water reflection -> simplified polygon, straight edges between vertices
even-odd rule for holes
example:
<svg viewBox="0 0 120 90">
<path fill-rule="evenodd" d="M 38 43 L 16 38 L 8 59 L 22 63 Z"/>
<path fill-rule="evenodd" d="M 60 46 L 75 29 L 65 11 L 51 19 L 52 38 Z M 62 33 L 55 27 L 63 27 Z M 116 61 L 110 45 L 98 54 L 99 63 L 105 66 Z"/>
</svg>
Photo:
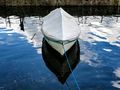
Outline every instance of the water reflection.
<svg viewBox="0 0 120 90">
<path fill-rule="evenodd" d="M 113 87 L 119 88 L 120 90 L 120 67 L 118 68 L 113 72 L 118 79 L 119 80 L 113 81 L 111 82 Z"/>
<path fill-rule="evenodd" d="M 20 29 L 24 31 L 24 18 L 20 18 Z"/>
<path fill-rule="evenodd" d="M 68 69 L 64 69 L 65 68 L 62 64 L 66 65 L 67 63 L 55 56 L 57 54 L 46 45 L 44 39 L 43 42 L 43 48 L 42 45 L 42 40 L 43 36 L 40 30 L 40 19 L 39 21 L 40 16 L 27 16 L 23 17 L 15 16 L 7 16 L 6 18 L 2 17 L 0 17 L 0 52 L 1 50 L 0 56 L 2 62 L 3 60 L 3 64 L 0 65 L 1 67 L 0 73 L 4 73 L 4 72 L 8 73 L 13 71 L 13 75 L 8 75 L 9 78 L 13 80 L 16 78 L 12 77 L 17 74 L 16 73 L 20 75 L 22 77 L 24 73 L 26 75 L 25 80 L 27 76 L 29 78 L 26 74 L 28 65 L 25 64 L 30 64 L 29 67 L 31 79 L 34 80 L 38 81 L 37 87 L 39 88 L 37 90 L 41 88 L 40 85 L 45 88 L 48 87 L 47 89 L 42 89 L 44 90 L 48 90 L 49 87 L 51 87 L 51 90 L 57 90 L 58 87 L 62 88 L 59 90 L 67 90 L 65 86 L 66 86 L 66 84 L 62 85 L 57 82 L 52 72 L 56 75 L 58 79 L 61 83 L 65 83 L 66 80 L 72 88 L 72 84 L 74 83 L 70 73 Z M 79 17 L 81 34 L 80 35 L 80 44 L 81 48 L 80 50 L 81 54 L 80 56 L 81 62 L 77 66 L 78 60 L 78 54 L 79 52 L 73 50 L 73 52 L 69 52 L 71 56 L 70 57 L 74 58 L 74 60 L 76 56 L 76 60 L 72 61 L 73 69 L 75 74 L 78 82 L 79 83 L 82 90 L 95 90 L 93 89 L 102 90 L 119 90 L 120 86 L 119 81 L 120 83 L 120 75 L 119 71 L 120 63 L 119 59 L 120 57 L 120 19 L 119 15 L 117 16 L 83 16 Z M 4 79 L 0 81 L 5 81 L 5 88 L 8 84 L 11 88 L 12 86 L 9 84 L 13 81 L 7 82 L 7 78 L 3 78 L 3 76 L 0 77 Z M 33 90 L 33 88 L 36 85 L 33 80 L 29 85 L 29 89 L 25 89 L 28 90 Z M 17 60 L 21 61 L 23 66 L 18 66 L 22 64 L 20 63 L 15 61 L 15 63 L 11 62 L 10 57 L 12 51 L 14 51 L 12 54 L 12 61 Z M 46 65 L 44 65 L 43 59 L 39 58 L 41 54 L 44 54 L 43 57 L 45 57 L 44 62 L 45 60 Z M 24 85 L 26 84 L 26 87 L 28 87 L 29 80 L 21 83 Z M 7 67 L 11 64 L 16 65 L 14 66 L 9 66 L 11 67 L 11 71 L 9 71 L 9 67 Z M 32 41 L 31 39 L 36 32 L 38 32 L 37 33 Z M 20 53 L 16 53 L 16 49 L 20 49 Z M 18 36 L 16 33 L 22 34 L 22 36 Z M 19 74 L 19 70 L 23 71 L 23 73 Z M 43 53 L 41 51 L 41 47 L 44 49 Z M 36 59 L 37 53 L 39 54 L 37 60 Z M 22 43 L 18 40 L 23 40 L 23 43 Z M 32 51 L 28 51 L 30 50 L 34 50 L 34 55 Z M 29 47 L 25 45 L 30 45 L 30 48 L 26 48 Z M 37 68 L 33 69 L 30 69 L 34 67 L 33 66 Z M 5 71 L 1 69 L 6 68 Z M 14 90 L 12 89 L 5 89 L 8 90 Z M 75 48 L 79 48 L 76 45 Z M 25 49 L 29 50 L 25 52 Z M 16 68 L 16 71 L 12 70 Z M 18 86 L 20 85 L 18 80 Z M 20 86 L 21 90 L 23 90 L 22 86 L 21 88 Z M 62 70 L 66 71 L 63 73 Z M 33 55 L 33 56 L 31 59 L 31 55 Z M 46 69 L 48 67 L 50 70 Z M 74 69 L 76 66 L 78 68 Z M 40 62 L 43 62 L 43 63 L 40 64 Z M 8 63 L 9 64 L 4 64 L 4 63 Z M 57 63 L 58 64 L 53 64 L 53 63 Z M 54 54 L 50 53 L 54 52 Z M 68 74 L 64 73 L 68 72 Z M 40 67 L 44 66 L 43 68 Z M 7 52 L 8 50 L 9 54 Z M 17 56 L 17 58 L 14 57 Z M 32 60 L 32 62 L 29 61 Z M 26 62 L 24 61 L 27 60 Z M 26 71 L 25 73 L 24 70 Z"/>
<path fill-rule="evenodd" d="M 120 6 L 62 6 L 62 8 L 70 14 L 74 16 L 83 16 L 98 15 L 113 15 L 120 14 Z M 13 7 L 10 6 L 6 7 L 0 7 L 0 16 L 7 17 L 5 16 L 15 15 L 23 17 L 24 16 L 43 16 L 47 15 L 50 11 L 54 10 L 56 7 L 42 6 L 38 7 L 34 6 L 30 7 L 32 6 L 22 6 L 24 7 L 20 6 L 16 7 L 15 6 Z"/>
<path fill-rule="evenodd" d="M 45 39 L 43 39 L 42 50 L 42 54 L 44 61 L 46 65 L 56 76 L 61 83 L 64 84 L 71 73 L 70 66 L 69 68 L 67 60 L 65 56 L 66 55 L 62 55 L 60 54 L 54 49 L 49 45 Z M 68 57 L 70 65 L 72 69 L 73 71 L 79 62 L 80 58 L 80 53 L 79 42 L 77 41 L 66 53 Z"/>
</svg>

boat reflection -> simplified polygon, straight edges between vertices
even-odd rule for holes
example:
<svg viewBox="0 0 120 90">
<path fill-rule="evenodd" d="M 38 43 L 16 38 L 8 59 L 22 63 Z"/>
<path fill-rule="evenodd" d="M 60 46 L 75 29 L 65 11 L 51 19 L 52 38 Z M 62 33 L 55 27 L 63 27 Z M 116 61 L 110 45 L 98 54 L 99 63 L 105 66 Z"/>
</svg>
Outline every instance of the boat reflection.
<svg viewBox="0 0 120 90">
<path fill-rule="evenodd" d="M 57 77 L 59 81 L 63 84 L 64 84 L 71 73 L 71 71 L 68 65 L 67 60 L 65 56 L 66 55 L 62 55 L 59 53 L 49 45 L 45 39 L 43 39 L 42 49 L 42 53 L 43 59 L 46 65 Z M 67 56 L 72 70 L 73 71 L 79 62 L 80 60 L 80 50 L 79 43 L 77 40 L 76 42 L 66 53 Z"/>
</svg>

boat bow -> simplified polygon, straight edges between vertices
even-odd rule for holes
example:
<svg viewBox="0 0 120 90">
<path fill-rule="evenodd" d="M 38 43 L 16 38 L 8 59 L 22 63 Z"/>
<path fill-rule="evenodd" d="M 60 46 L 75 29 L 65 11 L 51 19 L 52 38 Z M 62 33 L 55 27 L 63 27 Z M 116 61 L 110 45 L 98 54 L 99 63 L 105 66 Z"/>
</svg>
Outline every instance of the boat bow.
<svg viewBox="0 0 120 90">
<path fill-rule="evenodd" d="M 42 33 L 43 33 L 45 37 L 47 42 L 55 49 L 59 52 L 61 53 L 59 54 L 64 54 L 63 45 L 64 44 L 66 52 L 72 45 L 73 45 L 78 37 L 80 32 L 79 27 L 77 23 L 76 18 L 74 18 L 74 17 L 70 15 L 61 8 L 58 8 L 50 12 L 50 14 L 49 14 L 43 18 L 43 26 Z M 64 43 L 68 41 L 71 41 L 67 43 Z"/>
</svg>

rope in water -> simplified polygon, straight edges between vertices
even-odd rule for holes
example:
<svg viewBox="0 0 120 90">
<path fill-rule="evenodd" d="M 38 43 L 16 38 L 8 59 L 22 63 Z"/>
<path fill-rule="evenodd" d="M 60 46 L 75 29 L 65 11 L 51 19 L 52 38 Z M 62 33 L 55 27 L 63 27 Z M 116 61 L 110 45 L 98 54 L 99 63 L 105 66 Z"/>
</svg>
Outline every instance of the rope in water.
<svg viewBox="0 0 120 90">
<path fill-rule="evenodd" d="M 65 82 L 66 84 L 68 89 L 71 90 L 71 89 L 67 81 Z"/>
<path fill-rule="evenodd" d="M 63 45 L 64 53 L 65 53 L 65 57 L 66 57 L 69 68 L 75 81 L 76 85 L 78 89 L 79 90 L 80 90 L 80 88 L 77 80 L 74 74 L 70 64 L 69 60 L 67 56 L 66 51 L 64 47 L 64 43 Z"/>
</svg>

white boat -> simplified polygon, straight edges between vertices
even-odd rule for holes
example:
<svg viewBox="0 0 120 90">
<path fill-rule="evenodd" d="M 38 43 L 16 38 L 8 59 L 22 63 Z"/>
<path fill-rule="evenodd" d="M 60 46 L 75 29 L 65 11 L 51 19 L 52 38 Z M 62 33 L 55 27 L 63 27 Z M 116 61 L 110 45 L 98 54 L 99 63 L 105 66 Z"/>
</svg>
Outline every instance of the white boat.
<svg viewBox="0 0 120 90">
<path fill-rule="evenodd" d="M 74 19 L 74 17 L 70 15 L 61 8 L 58 8 L 50 12 L 47 16 L 43 17 L 42 33 L 43 33 L 45 39 L 51 47 L 52 47 L 62 55 L 64 55 L 65 52 L 71 48 L 78 38 L 80 33 L 79 27 L 77 21 L 75 17 Z"/>
</svg>

